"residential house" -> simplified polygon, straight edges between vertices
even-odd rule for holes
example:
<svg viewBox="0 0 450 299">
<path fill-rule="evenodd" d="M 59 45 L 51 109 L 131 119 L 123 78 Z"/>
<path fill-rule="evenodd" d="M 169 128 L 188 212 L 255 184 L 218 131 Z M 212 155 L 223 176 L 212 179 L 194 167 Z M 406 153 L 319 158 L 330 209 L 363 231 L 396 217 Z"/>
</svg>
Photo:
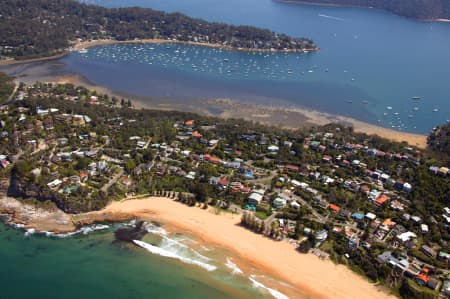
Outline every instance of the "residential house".
<svg viewBox="0 0 450 299">
<path fill-rule="evenodd" d="M 389 197 L 385 194 L 381 194 L 374 202 L 374 203 L 377 207 L 381 207 L 385 205 L 389 200 Z"/>
<path fill-rule="evenodd" d="M 217 186 L 220 180 L 220 178 L 218 177 L 212 177 L 210 178 L 209 179 L 209 184 L 213 185 L 215 186 L 216 184 Z"/>
<path fill-rule="evenodd" d="M 355 214 L 354 212 L 351 216 L 354 220 L 358 222 L 364 220 L 364 214 L 355 212 Z"/>
<path fill-rule="evenodd" d="M 337 213 L 339 212 L 341 208 L 338 206 L 334 204 L 331 204 L 330 202 L 329 206 L 328 206 L 331 211 Z"/>
<path fill-rule="evenodd" d="M 284 166 L 284 170 L 288 172 L 294 172 L 296 173 L 300 171 L 300 168 L 298 166 L 289 164 Z"/>
<path fill-rule="evenodd" d="M 256 206 L 261 203 L 262 199 L 263 199 L 263 195 L 257 192 L 252 192 L 247 199 L 247 202 L 252 205 Z"/>
<path fill-rule="evenodd" d="M 47 186 L 51 189 L 55 189 L 59 187 L 62 183 L 63 182 L 59 179 L 56 179 L 52 181 L 47 184 Z"/>
<path fill-rule="evenodd" d="M 446 296 L 450 297 L 450 279 L 446 279 L 448 280 L 445 280 L 441 289 L 441 293 L 445 296 Z"/>
<path fill-rule="evenodd" d="M 437 252 L 432 248 L 426 245 L 422 245 L 424 246 L 421 246 L 420 250 L 426 255 L 431 258 L 435 258 L 437 256 Z"/>
<path fill-rule="evenodd" d="M 441 261 L 446 262 L 448 263 L 450 260 L 450 254 L 446 252 L 442 251 L 440 251 L 438 255 L 438 259 Z"/>
<path fill-rule="evenodd" d="M 372 221 L 376 219 L 376 215 L 370 212 L 368 212 L 365 216 L 368 220 Z"/>
<path fill-rule="evenodd" d="M 268 146 L 267 150 L 270 152 L 274 153 L 279 151 L 279 147 L 275 145 L 272 145 Z"/>
<path fill-rule="evenodd" d="M 390 207 L 394 210 L 399 211 L 403 211 L 404 209 L 404 205 L 400 202 L 397 200 L 393 200 L 390 205 Z"/>
<path fill-rule="evenodd" d="M 224 177 L 220 179 L 218 183 L 218 185 L 219 185 L 221 189 L 226 189 L 228 187 L 229 181 L 228 183 L 228 178 L 226 177 Z"/>
<path fill-rule="evenodd" d="M 274 199 L 272 204 L 274 208 L 282 208 L 286 206 L 287 202 L 286 198 L 278 197 Z"/>
</svg>

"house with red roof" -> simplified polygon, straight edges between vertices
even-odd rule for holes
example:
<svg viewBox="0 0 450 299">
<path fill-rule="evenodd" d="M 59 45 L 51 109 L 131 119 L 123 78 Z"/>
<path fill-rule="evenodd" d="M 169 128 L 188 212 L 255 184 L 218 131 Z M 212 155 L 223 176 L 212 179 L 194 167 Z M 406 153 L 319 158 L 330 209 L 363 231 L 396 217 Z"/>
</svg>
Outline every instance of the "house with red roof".
<svg viewBox="0 0 450 299">
<path fill-rule="evenodd" d="M 213 156 L 211 157 L 210 157 L 209 161 L 214 164 L 219 164 L 221 163 L 221 159 L 217 157 Z"/>
<path fill-rule="evenodd" d="M 228 178 L 226 177 L 224 177 L 220 179 L 218 183 L 218 184 L 221 188 L 225 189 L 227 188 L 229 181 L 228 183 Z"/>
<path fill-rule="evenodd" d="M 197 138 L 201 138 L 202 136 L 202 134 L 197 131 L 195 131 L 192 133 L 192 137 Z"/>
<path fill-rule="evenodd" d="M 289 164 L 284 166 L 285 171 L 299 172 L 300 168 L 298 166 Z"/>
<path fill-rule="evenodd" d="M 337 213 L 339 212 L 341 208 L 338 206 L 334 204 L 330 203 L 329 205 L 329 209 L 334 212 Z"/>
<path fill-rule="evenodd" d="M 332 157 L 329 155 L 325 155 L 322 157 L 322 161 L 326 163 L 331 163 L 332 161 Z"/>
<path fill-rule="evenodd" d="M 381 194 L 374 202 L 377 207 L 381 207 L 382 206 L 389 201 L 389 197 L 385 194 Z"/>
</svg>

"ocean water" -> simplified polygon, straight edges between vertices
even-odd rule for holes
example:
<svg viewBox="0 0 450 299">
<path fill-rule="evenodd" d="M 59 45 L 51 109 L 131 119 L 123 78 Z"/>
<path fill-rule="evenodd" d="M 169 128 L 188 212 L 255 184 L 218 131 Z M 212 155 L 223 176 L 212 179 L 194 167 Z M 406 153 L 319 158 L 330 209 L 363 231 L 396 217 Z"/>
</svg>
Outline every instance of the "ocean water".
<svg viewBox="0 0 450 299">
<path fill-rule="evenodd" d="M 86 0 L 82 2 L 93 3 L 109 7 L 140 6 L 172 12 L 177 11 L 212 21 L 259 26 L 292 35 L 311 37 L 321 48 L 321 52 L 305 54 L 265 54 L 225 51 L 188 46 L 147 45 L 143 46 L 126 45 L 91 48 L 87 55 L 72 54 L 62 60 L 69 70 L 77 71 L 96 83 L 100 83 L 116 90 L 134 94 L 162 97 L 172 97 L 187 100 L 194 98 L 226 97 L 273 105 L 300 106 L 348 116 L 372 123 L 402 131 L 426 133 L 433 127 L 450 119 L 450 24 L 419 22 L 378 10 L 342 7 L 326 7 L 284 3 L 270 0 L 197 0 L 187 1 L 165 0 Z M 414 101 L 415 95 L 422 99 Z"/>
<path fill-rule="evenodd" d="M 2 289 L 0 298 L 168 298 L 286 298 L 282 293 L 254 282 L 252 277 L 236 272 L 237 266 L 230 268 L 230 258 L 223 256 L 212 249 L 201 247 L 189 236 L 177 234 L 169 234 L 162 228 L 150 225 L 149 234 L 136 246 L 130 243 L 116 242 L 113 233 L 113 227 L 104 230 L 62 238 L 33 234 L 26 234 L 22 231 L 0 224 L 0 278 Z"/>
</svg>

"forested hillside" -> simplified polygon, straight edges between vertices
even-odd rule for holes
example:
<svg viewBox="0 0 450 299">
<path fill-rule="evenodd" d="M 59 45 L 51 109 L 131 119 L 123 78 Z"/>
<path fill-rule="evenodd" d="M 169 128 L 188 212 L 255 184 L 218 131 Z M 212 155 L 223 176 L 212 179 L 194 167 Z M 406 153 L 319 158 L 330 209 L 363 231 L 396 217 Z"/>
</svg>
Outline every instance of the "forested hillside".
<svg viewBox="0 0 450 299">
<path fill-rule="evenodd" d="M 434 129 L 432 133 L 428 137 L 428 145 L 431 150 L 441 159 L 450 163 L 450 123 L 439 126 Z"/>
<path fill-rule="evenodd" d="M 353 6 L 370 7 L 382 9 L 392 12 L 399 15 L 422 20 L 433 19 L 450 19 L 450 0 L 302 0 L 299 2 L 303 2 L 317 4 L 344 5 Z"/>
<path fill-rule="evenodd" d="M 17 58 L 50 55 L 60 52 L 69 45 L 69 40 L 80 38 L 84 40 L 91 39 L 109 38 L 119 40 L 163 38 L 176 40 L 220 44 L 235 48 L 240 48 L 289 50 L 299 50 L 315 48 L 314 43 L 310 39 L 293 38 L 266 30 L 248 26 L 233 26 L 220 23 L 212 23 L 198 19 L 194 19 L 179 13 L 167 13 L 139 7 L 111 9 L 92 5 L 83 4 L 73 0 L 0 0 L 0 54 Z"/>
<path fill-rule="evenodd" d="M 13 90 L 14 86 L 13 78 L 8 76 L 3 73 L 0 72 L 0 104 L 7 100 L 8 98 L 11 94 Z"/>
</svg>

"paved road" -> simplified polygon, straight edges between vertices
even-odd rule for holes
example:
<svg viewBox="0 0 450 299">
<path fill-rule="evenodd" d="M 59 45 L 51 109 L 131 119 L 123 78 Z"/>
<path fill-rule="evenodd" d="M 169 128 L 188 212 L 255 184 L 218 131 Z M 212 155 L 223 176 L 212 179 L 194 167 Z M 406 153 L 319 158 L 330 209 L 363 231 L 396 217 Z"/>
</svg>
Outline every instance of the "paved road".
<svg viewBox="0 0 450 299">
<path fill-rule="evenodd" d="M 119 178 L 123 175 L 124 171 L 123 168 L 120 168 L 120 171 L 115 175 L 114 175 L 112 179 L 101 188 L 101 192 L 102 191 L 106 193 L 107 193 L 108 189 L 115 183 L 117 182 Z"/>
<path fill-rule="evenodd" d="M 317 221 L 321 223 L 326 223 L 327 218 L 322 215 L 305 200 L 299 196 L 294 194 L 287 194 L 278 189 L 279 194 L 285 197 L 286 198 L 291 198 L 299 202 L 300 204 L 309 208 L 312 214 L 316 220 Z"/>
<path fill-rule="evenodd" d="M 264 220 L 265 226 L 267 228 L 271 227 L 270 226 L 270 225 L 275 218 L 277 213 L 278 212 L 273 212 L 268 218 Z"/>
<path fill-rule="evenodd" d="M 19 84 L 15 83 L 15 86 L 12 92 L 8 98 L 6 102 L 10 102 L 13 98 L 17 91 L 19 86 Z"/>
</svg>

